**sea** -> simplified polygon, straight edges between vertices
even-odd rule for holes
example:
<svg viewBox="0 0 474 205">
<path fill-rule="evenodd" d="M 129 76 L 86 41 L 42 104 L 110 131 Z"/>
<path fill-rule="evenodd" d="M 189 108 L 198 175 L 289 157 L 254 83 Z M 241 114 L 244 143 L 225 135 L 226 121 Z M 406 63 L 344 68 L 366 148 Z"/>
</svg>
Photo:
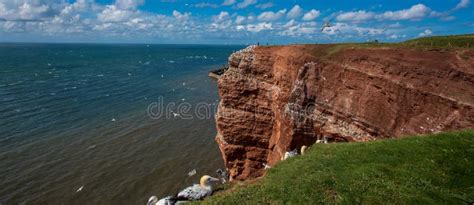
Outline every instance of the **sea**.
<svg viewBox="0 0 474 205">
<path fill-rule="evenodd" d="M 228 55 L 244 46 L 186 45 L 109 44 L 53 44 L 1 43 L 0 48 L 0 204 L 145 204 L 151 195 L 162 197 L 174 194 L 186 187 L 198 182 L 201 175 L 215 175 L 216 170 L 225 167 L 215 140 L 216 130 L 214 115 L 219 99 L 216 82 L 207 76 L 208 71 L 218 68 L 227 63 Z"/>
</svg>

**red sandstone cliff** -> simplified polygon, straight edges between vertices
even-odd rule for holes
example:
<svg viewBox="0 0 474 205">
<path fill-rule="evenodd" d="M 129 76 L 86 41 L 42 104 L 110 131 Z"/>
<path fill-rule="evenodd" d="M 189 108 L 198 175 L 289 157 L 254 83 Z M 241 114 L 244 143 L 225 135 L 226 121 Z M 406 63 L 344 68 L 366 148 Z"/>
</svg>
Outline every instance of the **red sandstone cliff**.
<svg viewBox="0 0 474 205">
<path fill-rule="evenodd" d="M 438 51 L 426 51 L 398 48 L 394 49 L 384 48 L 373 49 L 345 48 L 338 50 L 337 46 L 321 45 L 301 46 L 261 47 L 249 49 L 233 54 L 229 59 L 229 69 L 220 79 L 218 83 L 221 100 L 216 117 L 218 132 L 216 139 L 220 147 L 223 157 L 232 179 L 240 180 L 258 177 L 264 174 L 263 163 L 273 165 L 279 161 L 286 151 L 313 144 L 316 140 L 324 137 L 332 141 L 364 141 L 382 138 L 474 127 L 474 50 Z"/>
</svg>

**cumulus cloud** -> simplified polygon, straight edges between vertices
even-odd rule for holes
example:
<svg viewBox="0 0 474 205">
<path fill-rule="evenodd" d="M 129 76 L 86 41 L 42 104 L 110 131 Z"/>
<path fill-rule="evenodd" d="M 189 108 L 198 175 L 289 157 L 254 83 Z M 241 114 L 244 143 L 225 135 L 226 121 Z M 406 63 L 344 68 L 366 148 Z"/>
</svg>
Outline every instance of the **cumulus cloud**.
<svg viewBox="0 0 474 205">
<path fill-rule="evenodd" d="M 396 11 L 388 11 L 384 13 L 379 16 L 380 19 L 393 20 L 419 20 L 429 15 L 431 11 L 432 10 L 423 4 L 417 4 L 411 7 L 412 8 Z"/>
<path fill-rule="evenodd" d="M 247 31 L 254 32 L 260 32 L 266 30 L 272 30 L 272 23 L 261 22 L 263 23 L 255 24 L 248 24 L 246 27 Z"/>
<path fill-rule="evenodd" d="M 322 32 L 329 35 L 344 35 L 348 36 L 352 35 L 363 36 L 377 36 L 382 35 L 386 33 L 384 29 L 375 28 L 361 27 L 344 23 L 337 23 L 333 25 L 334 26 L 324 28 Z"/>
<path fill-rule="evenodd" d="M 226 20 L 229 20 L 230 18 L 230 17 L 229 13 L 225 11 L 221 11 L 218 15 L 214 16 L 213 17 L 214 21 L 217 22 L 222 22 Z"/>
<path fill-rule="evenodd" d="M 281 35 L 286 36 L 294 36 L 292 37 L 301 36 L 306 36 L 314 34 L 318 32 L 320 28 L 317 28 L 317 24 L 314 22 L 308 22 L 298 23 L 296 20 L 292 19 L 283 25 L 284 30 L 278 33 Z"/>
<path fill-rule="evenodd" d="M 236 7 L 236 8 L 241 9 L 245 8 L 249 6 L 257 3 L 257 0 L 243 0 L 243 1 L 237 4 Z"/>
<path fill-rule="evenodd" d="M 434 33 L 430 30 L 428 29 L 424 31 L 417 36 L 422 37 L 432 36 L 433 34 Z"/>
<path fill-rule="evenodd" d="M 133 10 L 140 6 L 144 4 L 146 2 L 143 0 L 116 0 L 116 4 L 118 8 L 123 9 L 131 9 Z"/>
<path fill-rule="evenodd" d="M 219 14 L 212 17 L 213 18 L 213 22 L 211 25 L 212 29 L 217 30 L 221 30 L 229 28 L 232 24 L 232 21 L 230 16 L 228 12 L 224 11 L 221 11 Z"/>
<path fill-rule="evenodd" d="M 205 7 L 214 8 L 218 8 L 219 6 L 219 5 L 211 3 L 207 3 L 204 2 L 196 4 L 195 3 L 194 7 L 199 8 L 207 8 Z"/>
<path fill-rule="evenodd" d="M 205 31 L 200 30 L 197 24 L 190 19 L 190 13 L 182 13 L 178 11 L 174 11 L 171 16 L 141 11 L 137 8 L 145 2 L 140 0 L 126 1 L 119 0 L 106 5 L 97 3 L 93 0 L 78 0 L 74 1 L 56 0 L 0 0 L 0 35 L 12 32 L 19 33 L 21 32 L 28 35 L 55 36 L 61 36 L 70 38 L 79 37 L 93 36 L 98 38 L 111 37 L 129 38 L 130 37 L 138 38 L 138 36 L 160 38 L 175 38 L 179 36 L 182 38 L 193 38 L 201 34 Z"/>
<path fill-rule="evenodd" d="M 115 5 L 109 5 L 99 14 L 98 15 L 98 19 L 103 22 L 122 22 L 127 20 L 132 17 L 135 13 L 135 11 L 127 10 L 123 10 L 119 8 Z"/>
<path fill-rule="evenodd" d="M 271 2 L 269 2 L 265 3 L 256 5 L 256 8 L 263 9 L 265 9 L 273 7 L 275 5 Z"/>
<path fill-rule="evenodd" d="M 36 19 L 47 11 L 48 11 L 49 7 L 50 6 L 45 5 L 41 5 L 36 7 L 26 2 L 19 7 L 19 9 L 18 13 L 21 19 Z"/>
<path fill-rule="evenodd" d="M 235 23 L 238 24 L 243 24 L 247 18 L 243 16 L 240 16 L 240 15 L 236 17 Z"/>
<path fill-rule="evenodd" d="M 41 21 L 45 18 L 49 18 L 56 13 L 60 12 L 54 9 L 61 3 L 58 1 L 54 1 L 50 3 L 45 2 L 38 0 L 34 1 L 20 0 L 0 0 L 0 18 L 11 21 Z"/>
<path fill-rule="evenodd" d="M 394 20 L 392 21 L 401 20 L 420 20 L 426 17 L 445 17 L 449 15 L 448 13 L 444 13 L 433 11 L 428 7 L 423 4 L 417 4 L 407 9 L 400 10 L 394 11 L 386 11 L 382 13 L 378 13 L 361 10 L 357 11 L 345 12 L 337 14 L 336 19 L 339 21 L 343 21 L 362 22 L 370 20 Z"/>
<path fill-rule="evenodd" d="M 369 20 L 374 18 L 375 17 L 375 13 L 373 12 L 369 12 L 362 10 L 359 11 L 349 12 L 342 13 L 336 16 L 336 20 L 341 21 L 352 21 L 359 22 Z"/>
<path fill-rule="evenodd" d="M 457 10 L 469 7 L 470 1 L 471 0 L 461 0 L 456 6 L 454 9 Z"/>
<path fill-rule="evenodd" d="M 303 12 L 302 8 L 298 5 L 296 5 L 288 12 L 287 17 L 292 19 L 299 18 L 297 17 L 301 16 L 302 12 Z"/>
<path fill-rule="evenodd" d="M 191 15 L 192 14 L 188 12 L 182 13 L 176 10 L 173 10 L 173 13 L 172 13 L 175 18 L 179 21 L 185 21 L 189 19 Z"/>
<path fill-rule="evenodd" d="M 261 13 L 258 17 L 259 20 L 262 21 L 274 21 L 278 20 L 283 17 L 286 13 L 286 9 L 283 9 L 276 12 L 269 11 Z"/>
<path fill-rule="evenodd" d="M 312 10 L 308 12 L 305 15 L 304 13 L 303 20 L 306 21 L 311 21 L 317 18 L 318 16 L 319 18 L 320 12 L 320 11 L 313 9 Z"/>
</svg>

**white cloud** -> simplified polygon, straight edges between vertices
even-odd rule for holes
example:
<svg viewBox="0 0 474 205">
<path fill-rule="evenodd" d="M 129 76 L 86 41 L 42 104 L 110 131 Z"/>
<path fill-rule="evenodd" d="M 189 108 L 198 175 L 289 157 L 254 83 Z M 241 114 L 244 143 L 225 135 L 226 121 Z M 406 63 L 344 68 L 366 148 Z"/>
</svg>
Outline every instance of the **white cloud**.
<svg viewBox="0 0 474 205">
<path fill-rule="evenodd" d="M 236 3 L 236 0 L 223 0 L 225 1 L 221 4 L 224 6 L 228 6 L 232 5 Z"/>
<path fill-rule="evenodd" d="M 301 16 L 302 12 L 303 12 L 302 8 L 298 5 L 296 5 L 288 12 L 287 17 L 292 19 L 299 18 L 297 17 Z"/>
<path fill-rule="evenodd" d="M 455 10 L 457 10 L 469 7 L 470 1 L 471 0 L 461 0 L 456 6 L 454 9 Z"/>
<path fill-rule="evenodd" d="M 351 25 L 344 23 L 336 23 L 330 27 L 326 27 L 322 32 L 329 35 L 337 35 L 352 36 L 350 35 L 359 36 L 375 36 L 382 35 L 386 33 L 384 29 L 372 28 L 362 27 Z"/>
<path fill-rule="evenodd" d="M 254 32 L 260 32 L 266 30 L 272 30 L 272 23 L 271 23 L 261 22 L 263 23 L 255 24 L 250 24 L 246 26 L 247 30 L 247 31 Z"/>
<path fill-rule="evenodd" d="M 213 30 L 222 30 L 227 29 L 232 25 L 232 21 L 230 16 L 228 12 L 224 11 L 221 11 L 219 14 L 212 17 L 213 19 L 213 23 L 211 23 L 211 26 Z"/>
<path fill-rule="evenodd" d="M 375 17 L 375 13 L 373 12 L 369 12 L 362 10 L 359 11 L 351 12 L 340 13 L 342 14 L 337 15 L 336 19 L 339 21 L 349 21 L 360 22 L 369 20 L 374 18 Z"/>
<path fill-rule="evenodd" d="M 49 8 L 50 7 L 46 5 L 42 5 L 37 7 L 33 6 L 26 2 L 19 8 L 19 14 L 22 19 L 34 19 L 46 12 Z"/>
<path fill-rule="evenodd" d="M 120 22 L 128 20 L 135 12 L 130 10 L 123 10 L 114 5 L 109 5 L 99 14 L 98 15 L 98 19 L 103 22 Z"/>
<path fill-rule="evenodd" d="M 173 10 L 173 13 L 172 13 L 175 18 L 179 21 L 185 21 L 189 19 L 191 15 L 192 14 L 188 12 L 182 13 L 176 10 Z"/>
<path fill-rule="evenodd" d="M 256 8 L 263 9 L 265 9 L 273 7 L 275 5 L 271 2 L 269 2 L 265 3 L 256 5 Z"/>
<path fill-rule="evenodd" d="M 118 8 L 123 9 L 129 9 L 133 10 L 140 6 L 144 4 L 146 2 L 143 0 L 116 0 L 116 4 Z"/>
<path fill-rule="evenodd" d="M 240 16 L 240 15 L 236 17 L 235 23 L 238 24 L 243 24 L 244 22 L 247 18 L 243 16 Z"/>
<path fill-rule="evenodd" d="M 288 28 L 296 25 L 296 21 L 293 19 L 291 19 L 291 20 L 287 22 L 287 23 L 283 25 L 284 28 Z"/>
<path fill-rule="evenodd" d="M 174 11 L 171 16 L 141 11 L 137 9 L 144 1 L 115 1 L 111 4 L 105 5 L 97 3 L 93 0 L 77 0 L 69 2 L 65 0 L 0 0 L 0 33 L 18 32 L 23 32 L 25 35 L 60 36 L 66 39 L 74 39 L 88 37 L 111 39 L 114 37 L 131 40 L 136 39 L 151 38 L 158 39 L 185 39 L 198 38 L 195 36 L 202 36 L 211 27 L 210 24 L 203 26 L 190 18 L 192 14 Z"/>
<path fill-rule="evenodd" d="M 417 36 L 422 37 L 432 36 L 433 34 L 434 33 L 430 30 L 428 29 L 424 31 Z"/>
<path fill-rule="evenodd" d="M 305 15 L 304 13 L 303 20 L 307 21 L 311 21 L 317 18 L 318 16 L 319 18 L 320 12 L 320 11 L 313 9 L 312 10 L 308 12 Z"/>
<path fill-rule="evenodd" d="M 199 8 L 207 8 L 205 7 L 214 8 L 218 8 L 219 6 L 220 5 L 209 3 L 203 2 L 201 3 L 195 4 L 194 7 Z"/>
<path fill-rule="evenodd" d="M 275 21 L 283 17 L 286 13 L 286 9 L 283 9 L 276 12 L 269 11 L 261 13 L 258 17 L 259 20 L 262 21 Z"/>
<path fill-rule="evenodd" d="M 218 15 L 214 16 L 213 15 L 214 22 L 222 22 L 226 20 L 229 20 L 230 18 L 230 17 L 229 13 L 225 11 L 221 11 Z"/>
<path fill-rule="evenodd" d="M 242 2 L 237 4 L 236 7 L 236 8 L 241 9 L 245 8 L 249 6 L 257 3 L 257 0 L 243 0 Z"/>
<path fill-rule="evenodd" d="M 396 11 L 388 11 L 378 16 L 379 19 L 394 20 L 419 20 L 425 17 L 429 14 L 430 14 L 431 9 L 426 6 L 423 4 L 417 4 L 411 7 L 412 8 Z"/>
<path fill-rule="evenodd" d="M 291 37 L 304 36 L 309 37 L 309 36 L 319 32 L 319 28 L 315 22 L 305 22 L 299 23 L 293 19 L 283 25 L 283 29 L 280 33 L 279 31 L 279 35 L 286 36 L 293 36 Z"/>
</svg>

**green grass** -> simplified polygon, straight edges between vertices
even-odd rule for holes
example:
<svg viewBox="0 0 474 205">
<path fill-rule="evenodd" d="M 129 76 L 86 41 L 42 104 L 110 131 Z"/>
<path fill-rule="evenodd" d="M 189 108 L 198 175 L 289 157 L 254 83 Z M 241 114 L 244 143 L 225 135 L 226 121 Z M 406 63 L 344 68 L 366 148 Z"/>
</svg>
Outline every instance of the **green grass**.
<svg viewBox="0 0 474 205">
<path fill-rule="evenodd" d="M 402 43 L 402 44 L 406 44 L 407 46 L 418 47 L 422 47 L 431 48 L 429 47 L 438 48 L 474 48 L 474 34 L 468 35 L 446 36 L 437 36 L 421 38 L 416 39 L 407 41 Z"/>
<path fill-rule="evenodd" d="M 306 155 L 290 159 L 282 162 L 268 171 L 267 176 L 254 183 L 234 184 L 202 202 L 209 204 L 306 204 L 322 203 L 327 204 L 464 204 L 474 202 L 474 130 L 437 134 L 431 136 L 384 140 L 365 143 L 317 144 L 312 146 Z"/>
<path fill-rule="evenodd" d="M 329 57 L 343 49 L 362 48 L 366 49 L 383 48 L 406 48 L 422 50 L 442 50 L 465 49 L 474 49 L 474 34 L 470 34 L 466 35 L 440 36 L 427 37 L 419 38 L 397 43 L 385 43 L 381 42 L 377 43 L 372 42 L 362 43 L 348 43 L 326 44 L 324 48 L 318 47 L 314 47 L 313 54 L 323 59 L 325 59 Z"/>
</svg>

